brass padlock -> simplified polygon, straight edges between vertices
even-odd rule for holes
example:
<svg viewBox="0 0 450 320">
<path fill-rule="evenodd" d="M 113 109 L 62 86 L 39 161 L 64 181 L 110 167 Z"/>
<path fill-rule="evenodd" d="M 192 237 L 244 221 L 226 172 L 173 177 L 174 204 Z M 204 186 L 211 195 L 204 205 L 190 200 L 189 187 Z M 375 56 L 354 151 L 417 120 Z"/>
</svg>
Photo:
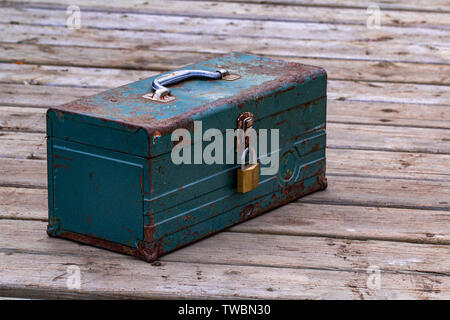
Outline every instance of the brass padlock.
<svg viewBox="0 0 450 320">
<path fill-rule="evenodd" d="M 237 170 L 237 191 L 240 193 L 245 193 L 250 191 L 254 189 L 258 186 L 259 180 L 259 167 L 258 163 L 252 164 L 245 164 L 245 158 L 247 151 L 254 149 L 246 148 L 243 153 L 241 159 L 242 163 L 241 168 Z M 256 159 L 256 152 L 254 152 L 254 159 Z"/>
</svg>

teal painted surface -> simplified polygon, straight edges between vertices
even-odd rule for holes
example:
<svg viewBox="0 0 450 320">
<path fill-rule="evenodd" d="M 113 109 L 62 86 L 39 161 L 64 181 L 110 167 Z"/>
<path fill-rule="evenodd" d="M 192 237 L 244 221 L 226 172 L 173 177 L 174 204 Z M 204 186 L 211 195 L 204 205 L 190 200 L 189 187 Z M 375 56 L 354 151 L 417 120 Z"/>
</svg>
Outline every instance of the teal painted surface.
<svg viewBox="0 0 450 320">
<path fill-rule="evenodd" d="M 305 73 L 297 78 L 288 63 L 249 55 L 234 54 L 193 65 L 185 68 L 215 70 L 219 65 L 243 77 L 237 81 L 191 80 L 169 87 L 178 100 L 168 104 L 159 104 L 142 98 L 149 90 L 153 77 L 49 110 L 47 117 L 49 192 L 49 235 L 64 236 L 65 231 L 100 239 L 135 249 L 142 244 L 150 252 L 155 251 L 157 256 L 319 189 L 324 188 L 326 132 L 326 75 L 322 69 L 308 66 L 300 68 Z M 172 130 L 181 126 L 193 132 L 193 120 L 203 121 L 203 132 L 209 128 L 216 128 L 223 132 L 227 129 L 236 129 L 236 118 L 245 110 L 255 115 L 254 129 L 280 129 L 280 147 L 272 153 L 280 156 L 280 171 L 272 176 L 260 176 L 258 188 L 242 195 L 236 192 L 236 171 L 238 166 L 229 164 L 174 165 L 169 157 L 173 146 L 170 136 Z M 103 242 L 94 244 L 107 247 Z M 260 153 L 260 159 L 268 156 Z M 204 147 L 210 142 L 201 142 Z"/>
<path fill-rule="evenodd" d="M 122 152 L 144 157 L 149 153 L 147 133 L 144 129 L 130 127 L 112 122 L 102 122 L 96 123 L 88 116 L 81 114 L 61 113 L 60 111 L 50 109 L 47 113 L 47 135 L 64 139 L 70 141 L 100 147 L 106 149 Z"/>
<path fill-rule="evenodd" d="M 233 97 L 236 93 L 262 84 L 268 81 L 273 80 L 280 76 L 279 74 L 263 74 L 254 69 L 261 65 L 268 65 L 269 59 L 245 54 L 233 54 L 204 62 L 200 62 L 180 69 L 202 69 L 210 71 L 216 71 L 220 65 L 233 73 L 238 74 L 243 78 L 235 81 L 197 80 L 185 81 L 178 85 L 170 86 L 172 94 L 178 98 L 175 102 L 163 104 L 140 98 L 144 94 L 149 92 L 152 82 L 157 76 L 152 77 L 101 93 L 86 100 L 87 104 L 95 105 L 95 112 L 87 112 L 86 115 L 96 117 L 100 114 L 103 119 L 122 121 L 128 119 L 132 121 L 136 119 L 153 118 L 157 121 L 169 119 L 216 100 Z M 113 96 L 116 98 L 114 102 L 109 98 Z M 287 64 L 280 61 L 279 63 Z"/>
<path fill-rule="evenodd" d="M 94 235 L 99 238 L 132 247 L 138 241 L 143 239 L 143 201 L 142 196 L 145 190 L 148 190 L 147 163 L 143 158 L 69 142 L 58 138 L 50 138 L 52 158 L 51 171 L 53 192 L 52 201 L 52 220 L 59 221 L 59 232 L 68 231 L 83 234 Z"/>
<path fill-rule="evenodd" d="M 191 242 L 240 222 L 256 216 L 262 213 L 268 209 L 274 208 L 293 200 L 299 197 L 320 189 L 318 182 L 317 177 L 312 177 L 302 181 L 302 187 L 294 191 L 290 197 L 277 192 L 267 194 L 257 199 L 257 205 L 253 206 L 240 206 L 228 211 L 195 224 L 188 228 L 185 228 L 174 233 L 169 234 L 160 240 L 163 252 L 169 252 Z M 301 190 L 306 190 L 310 190 L 302 192 Z"/>
</svg>

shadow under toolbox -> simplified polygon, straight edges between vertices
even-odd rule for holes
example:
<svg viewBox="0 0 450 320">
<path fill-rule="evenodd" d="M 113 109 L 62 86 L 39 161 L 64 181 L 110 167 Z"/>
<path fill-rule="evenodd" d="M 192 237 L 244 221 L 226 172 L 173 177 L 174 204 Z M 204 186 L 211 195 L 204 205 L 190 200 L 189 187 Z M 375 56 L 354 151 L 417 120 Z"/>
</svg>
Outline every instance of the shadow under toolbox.
<svg viewBox="0 0 450 320">
<path fill-rule="evenodd" d="M 47 233 L 51 236 L 61 237 L 133 255 L 150 262 L 161 255 L 315 191 L 326 187 L 325 170 L 326 72 L 320 68 L 244 54 L 233 54 L 188 66 L 177 71 L 146 79 L 50 109 L 47 113 L 47 132 L 49 221 Z M 257 154 L 258 166 L 221 163 L 206 164 L 201 153 L 222 133 L 224 146 L 226 129 L 249 128 L 256 130 L 268 129 L 269 146 Z M 179 128 L 185 128 L 192 138 L 183 141 L 183 146 L 190 146 L 192 163 L 175 164 L 172 157 L 174 148 L 178 141 L 171 141 L 172 133 Z M 270 157 L 279 158 L 279 171 L 270 175 L 263 175 L 264 160 Z M 217 129 L 210 142 L 194 139 L 199 133 L 199 120 L 204 134 L 208 129 Z M 279 129 L 279 145 L 273 150 L 274 143 L 271 139 L 270 129 Z M 224 149 L 224 154 L 237 158 L 235 147 Z"/>
</svg>

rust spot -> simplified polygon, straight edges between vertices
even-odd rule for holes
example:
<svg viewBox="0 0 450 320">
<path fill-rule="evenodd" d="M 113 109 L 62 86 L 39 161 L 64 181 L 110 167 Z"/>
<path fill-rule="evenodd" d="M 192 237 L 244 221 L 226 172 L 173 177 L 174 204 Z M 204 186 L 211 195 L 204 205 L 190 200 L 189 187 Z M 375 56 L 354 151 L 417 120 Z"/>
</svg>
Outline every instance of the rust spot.
<svg viewBox="0 0 450 320">
<path fill-rule="evenodd" d="M 317 143 L 311 148 L 311 152 L 315 152 L 315 151 L 319 150 L 320 144 L 321 143 Z"/>
<path fill-rule="evenodd" d="M 153 137 L 153 139 L 157 139 L 161 137 L 161 132 L 159 130 L 155 130 L 152 135 Z"/>
<path fill-rule="evenodd" d="M 61 159 L 70 161 L 74 160 L 72 158 L 64 157 L 59 155 L 53 154 L 53 158 L 57 159 Z"/>
<path fill-rule="evenodd" d="M 380 110 L 383 112 L 388 113 L 399 113 L 399 111 L 391 108 L 385 108 Z"/>
<path fill-rule="evenodd" d="M 91 235 L 84 235 L 70 232 L 64 231 L 56 236 L 90 245 L 107 249 L 124 253 L 131 255 L 136 255 L 135 249 L 103 239 L 98 238 Z"/>
<path fill-rule="evenodd" d="M 321 189 L 323 190 L 327 188 L 328 185 L 327 178 L 321 175 L 317 178 Z"/>
<path fill-rule="evenodd" d="M 157 258 L 161 253 L 160 254 L 161 248 L 161 240 L 158 240 L 152 247 L 148 247 L 146 243 L 142 241 L 138 243 L 138 247 L 135 253 L 136 256 L 148 262 L 151 262 L 157 259 Z"/>
</svg>

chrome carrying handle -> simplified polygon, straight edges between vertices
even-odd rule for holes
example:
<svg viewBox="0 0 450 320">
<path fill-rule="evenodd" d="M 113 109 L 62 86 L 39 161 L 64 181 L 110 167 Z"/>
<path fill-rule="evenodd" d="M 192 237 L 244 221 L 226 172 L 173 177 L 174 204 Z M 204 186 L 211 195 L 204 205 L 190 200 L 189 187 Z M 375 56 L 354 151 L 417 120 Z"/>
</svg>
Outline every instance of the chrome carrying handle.
<svg viewBox="0 0 450 320">
<path fill-rule="evenodd" d="M 169 85 L 174 84 L 190 78 L 211 79 L 222 79 L 231 81 L 240 78 L 240 76 L 236 75 L 229 74 L 228 70 L 223 69 L 219 69 L 214 72 L 207 71 L 203 70 L 181 70 L 170 73 L 159 77 L 153 80 L 152 84 L 152 88 L 154 92 L 144 95 L 143 98 L 144 98 L 160 102 L 169 102 L 175 100 L 175 97 L 169 95 L 170 89 L 165 86 Z"/>
<path fill-rule="evenodd" d="M 160 99 L 166 95 L 170 94 L 170 90 L 164 86 L 180 82 L 187 79 L 191 78 L 212 79 L 220 79 L 229 73 L 223 69 L 216 70 L 218 71 L 213 72 L 201 70 L 181 70 L 170 73 L 166 75 L 161 76 L 155 79 L 152 83 L 152 87 L 155 91 L 153 95 L 154 99 Z"/>
</svg>

